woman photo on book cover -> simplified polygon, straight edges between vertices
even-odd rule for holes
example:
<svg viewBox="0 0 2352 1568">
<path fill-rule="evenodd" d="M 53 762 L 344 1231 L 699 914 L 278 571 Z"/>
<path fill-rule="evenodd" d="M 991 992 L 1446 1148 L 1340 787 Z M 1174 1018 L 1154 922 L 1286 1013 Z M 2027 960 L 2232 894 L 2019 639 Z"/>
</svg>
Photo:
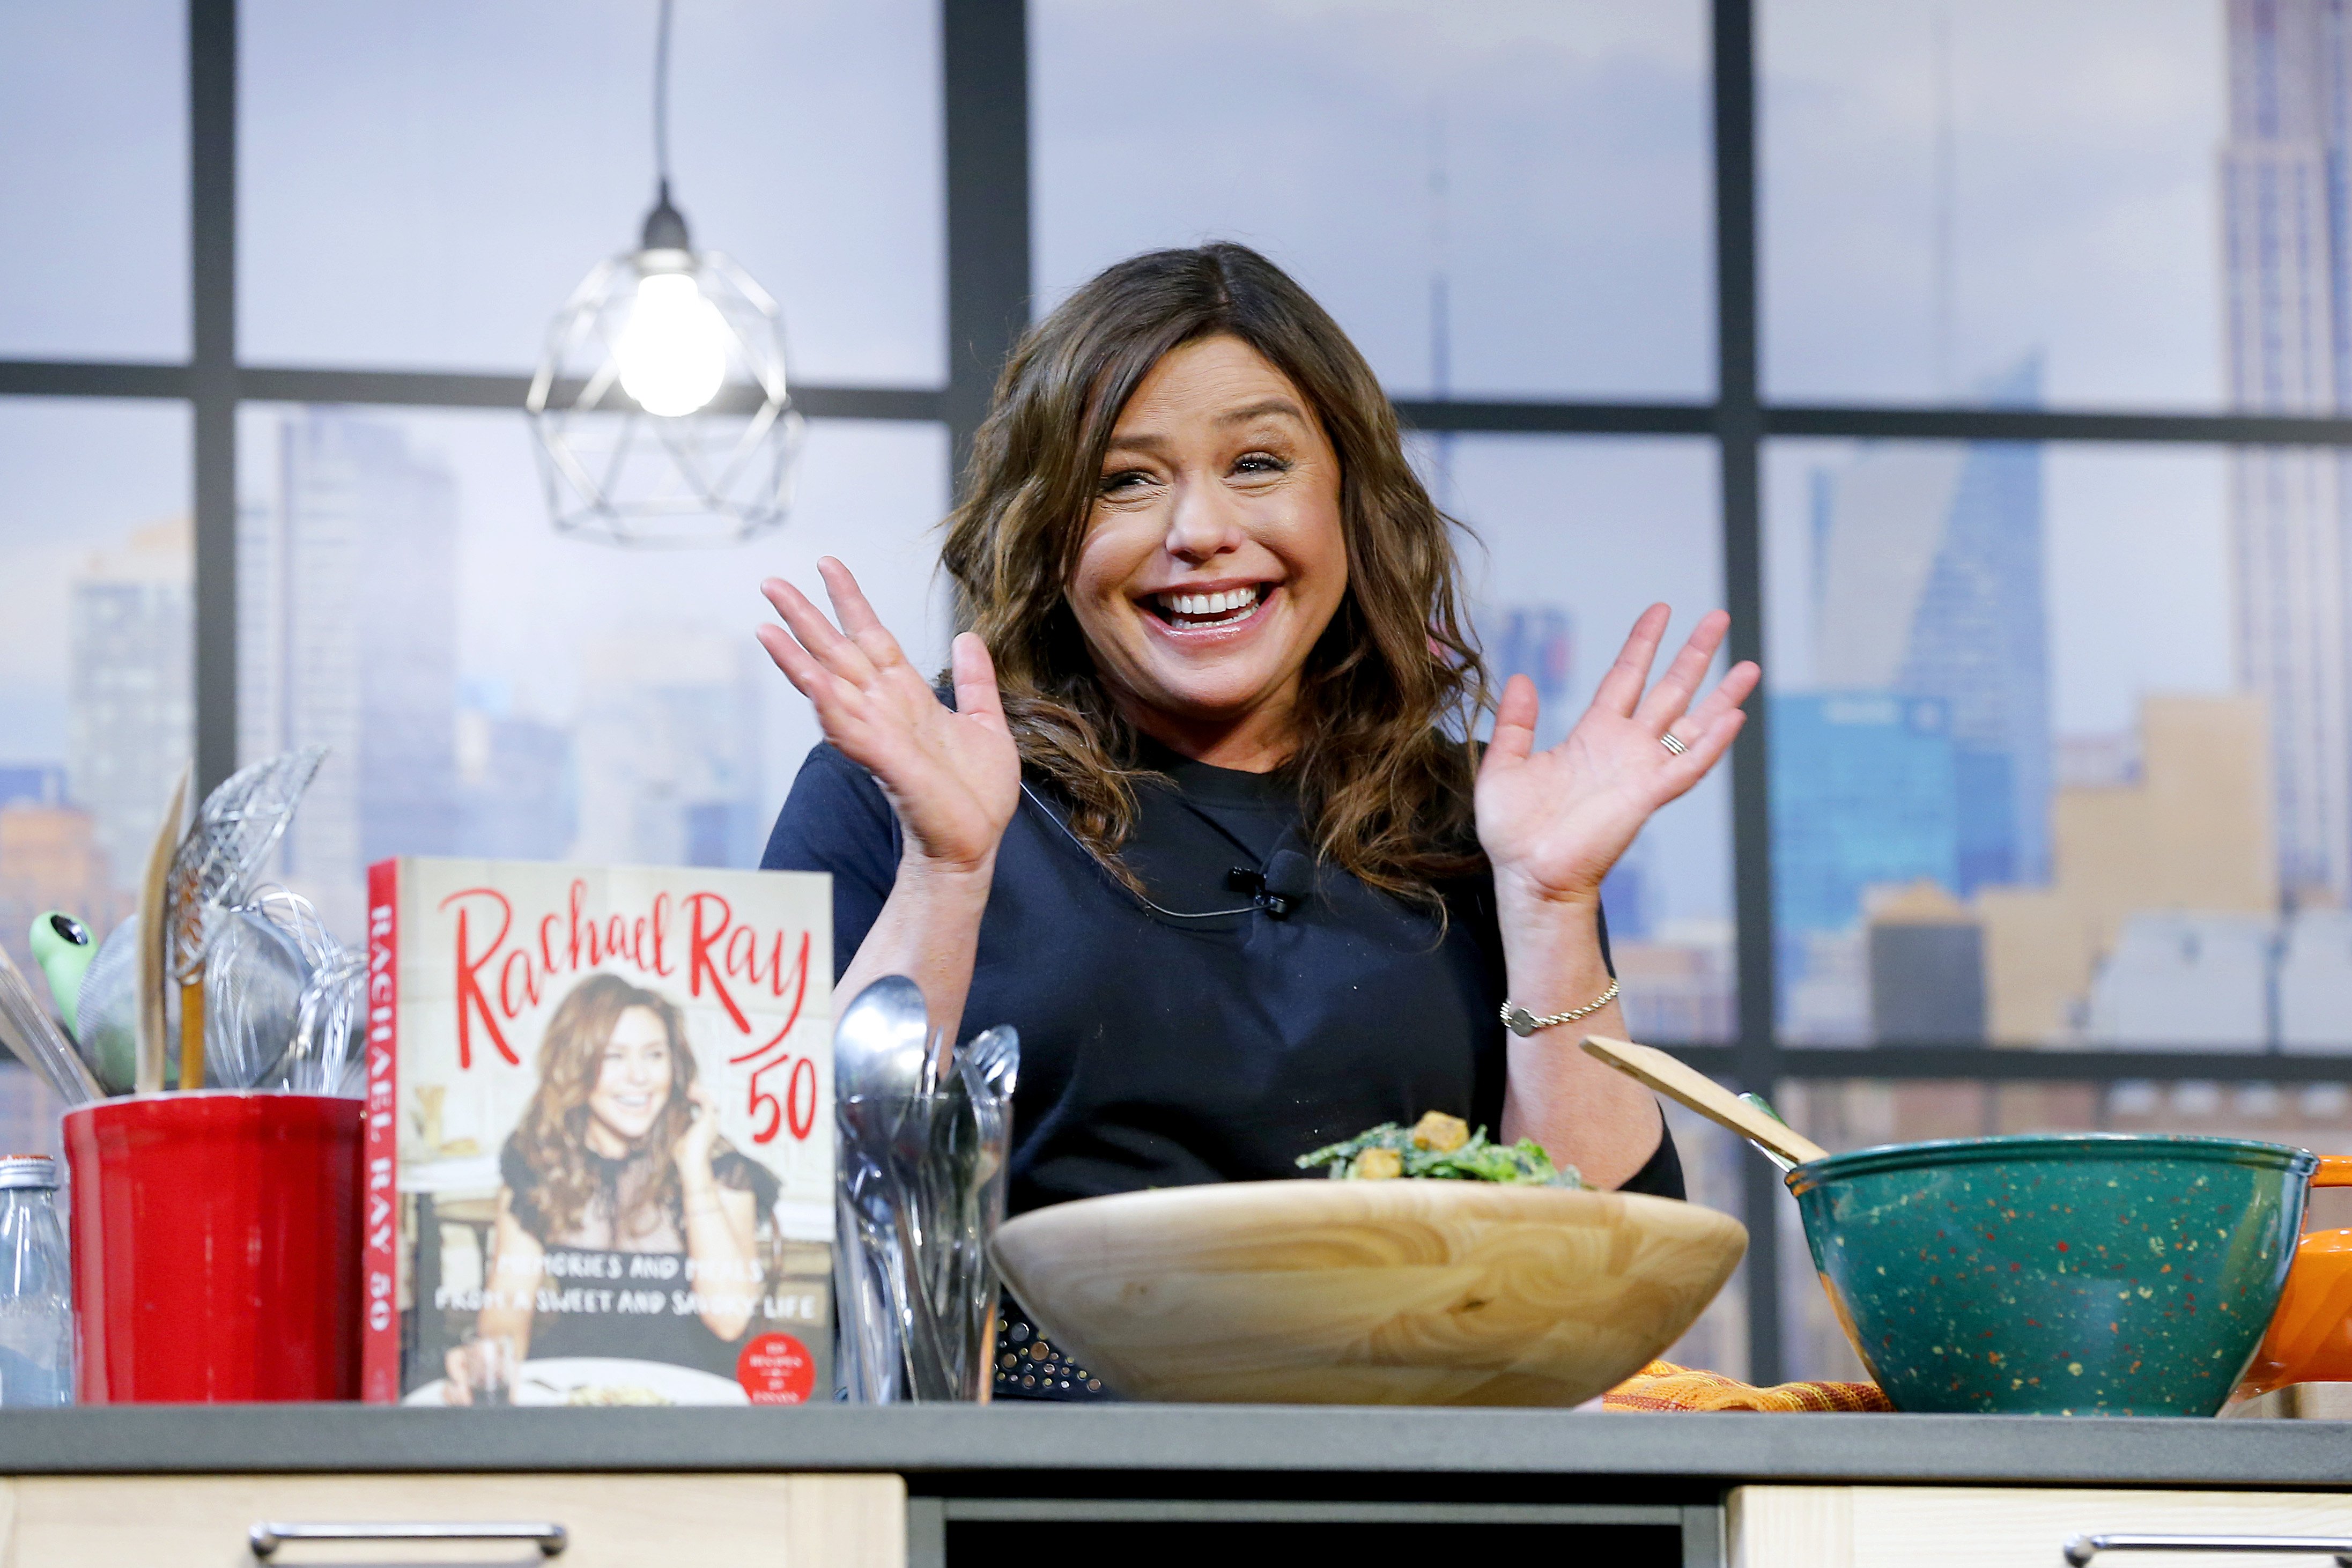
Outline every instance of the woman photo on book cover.
<svg viewBox="0 0 2352 1568">
<path fill-rule="evenodd" d="M 615 1357 L 689 1366 L 730 1376 L 761 1296 L 765 1271 L 758 1232 L 780 1189 L 776 1176 L 719 1136 L 717 1108 L 698 1077 L 682 1012 L 666 997 L 611 973 L 594 973 L 575 985 L 553 1012 L 538 1052 L 539 1084 L 501 1152 L 494 1251 L 475 1340 L 507 1343 L 513 1362 L 569 1356 Z M 469 1403 L 465 1346 L 448 1352 L 447 1398 Z"/>
</svg>

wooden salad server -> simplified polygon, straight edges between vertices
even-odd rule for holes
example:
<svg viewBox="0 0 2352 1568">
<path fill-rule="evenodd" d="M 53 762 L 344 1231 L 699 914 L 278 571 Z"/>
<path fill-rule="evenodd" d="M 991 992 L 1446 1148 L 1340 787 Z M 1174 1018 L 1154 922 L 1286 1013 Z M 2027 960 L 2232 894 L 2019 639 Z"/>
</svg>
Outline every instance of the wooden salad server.
<svg viewBox="0 0 2352 1568">
<path fill-rule="evenodd" d="M 1660 1049 L 1594 1035 L 1582 1041 L 1584 1051 L 1692 1110 L 1742 1136 L 1784 1165 L 1803 1164 L 1826 1157 L 1829 1152 L 1774 1118 L 1747 1103 L 1708 1078 Z"/>
</svg>

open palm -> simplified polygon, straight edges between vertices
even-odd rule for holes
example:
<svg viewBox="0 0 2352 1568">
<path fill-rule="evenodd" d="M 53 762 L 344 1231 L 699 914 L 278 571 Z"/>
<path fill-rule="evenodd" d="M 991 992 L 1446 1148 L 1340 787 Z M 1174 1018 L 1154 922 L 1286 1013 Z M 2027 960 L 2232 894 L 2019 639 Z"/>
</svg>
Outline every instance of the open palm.
<svg viewBox="0 0 2352 1568">
<path fill-rule="evenodd" d="M 785 624 L 761 626 L 756 635 L 774 662 L 813 704 L 827 741 L 876 776 L 917 854 L 935 866 L 961 871 L 988 865 L 1018 800 L 1020 768 L 1017 751 L 1006 724 L 991 660 L 981 639 L 969 632 L 955 637 L 950 659 L 957 707 L 950 710 L 909 661 L 841 563 L 828 556 L 818 565 L 840 623 L 838 630 L 800 590 L 778 578 L 762 583 L 762 592 Z"/>
<path fill-rule="evenodd" d="M 1585 714 L 1562 742 L 1540 752 L 1533 749 L 1538 706 L 1534 686 L 1524 675 L 1507 682 L 1475 786 L 1476 831 L 1494 869 L 1498 895 L 1556 901 L 1596 899 L 1601 880 L 1654 812 L 1689 790 L 1727 750 L 1745 721 L 1739 707 L 1761 678 L 1756 663 L 1740 662 L 1694 708 L 1691 701 L 1730 623 L 1720 610 L 1704 617 L 1655 687 L 1643 692 L 1670 616 L 1666 605 L 1655 605 L 1640 617 Z M 1661 740 L 1671 732 L 1684 749 L 1678 755 Z"/>
</svg>

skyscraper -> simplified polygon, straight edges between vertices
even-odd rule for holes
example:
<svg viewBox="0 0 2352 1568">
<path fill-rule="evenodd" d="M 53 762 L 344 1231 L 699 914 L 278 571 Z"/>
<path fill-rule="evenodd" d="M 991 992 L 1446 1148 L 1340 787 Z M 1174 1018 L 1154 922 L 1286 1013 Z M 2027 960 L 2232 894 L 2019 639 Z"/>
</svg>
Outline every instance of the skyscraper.
<svg viewBox="0 0 2352 1568">
<path fill-rule="evenodd" d="M 583 652 L 583 689 L 588 693 L 575 731 L 580 805 L 579 858 L 599 861 L 717 866 L 756 864 L 767 825 L 761 784 L 760 694 L 763 680 L 756 649 L 745 639 L 688 626 L 641 625 L 591 642 Z"/>
<path fill-rule="evenodd" d="M 117 886 L 135 885 L 174 781 L 193 752 L 190 522 L 182 517 L 137 531 L 120 548 L 94 554 L 70 587 L 67 795 L 93 818 L 96 843 Z"/>
<path fill-rule="evenodd" d="M 1950 933 L 1941 930 L 1875 939 L 1863 929 L 1873 896 L 1925 882 L 1958 900 L 1986 887 L 2041 883 L 2050 873 L 2049 798 L 2053 774 L 2046 615 L 2043 600 L 2042 453 L 2034 444 L 1885 442 L 1867 444 L 1852 462 L 1813 474 L 1811 526 L 1814 691 L 1781 693 L 1773 699 L 1772 800 L 1777 969 L 1782 984 L 1784 1027 L 1810 1038 L 1866 1039 L 1891 1014 L 1874 1000 L 1909 954 L 1943 952 Z M 2039 362 L 2029 358 L 1980 390 L 1995 405 L 2039 403 Z"/>
<path fill-rule="evenodd" d="M 511 712 L 509 697 L 492 683 L 472 682 L 455 716 L 461 819 L 457 853 L 467 856 L 530 859 L 561 859 L 569 855 L 578 834 L 578 795 L 572 730 Z"/>
<path fill-rule="evenodd" d="M 1870 975 L 1863 921 L 1872 891 L 1924 881 L 1948 887 L 1958 879 L 1959 814 L 1947 706 L 1937 699 L 1907 699 L 1883 690 L 1775 694 L 1771 699 L 1770 790 L 1775 945 L 1782 1026 L 1792 1037 L 1819 1042 L 1866 1040 L 1870 1023 Z"/>
<path fill-rule="evenodd" d="M 121 887 L 95 843 L 93 820 L 88 813 L 70 805 L 0 800 L 0 944 L 29 974 L 33 962 L 28 935 L 39 913 L 60 909 L 80 920 L 100 939 L 135 906 L 135 893 Z"/>
<path fill-rule="evenodd" d="M 2274 796 L 2262 702 L 2250 695 L 2150 695 L 2141 700 L 2137 766 L 2129 779 L 2061 787 L 2053 800 L 2053 876 L 2045 887 L 1982 889 L 1972 903 L 1984 926 L 1990 1037 L 2005 1044 L 2074 1046 L 2084 1039 L 2095 979 L 2135 915 L 2175 911 L 2268 915 L 2280 901 L 2269 805 Z"/>
<path fill-rule="evenodd" d="M 1958 856 L 1951 891 L 1963 897 L 1984 885 L 2042 881 L 2049 867 L 2048 798 L 2052 782 L 2047 627 L 2043 596 L 2042 457 L 2038 446 L 2019 443 L 1885 444 L 1868 447 L 1852 465 L 1817 476 L 1814 494 L 1815 684 L 1823 690 L 1883 692 L 1939 700 L 1947 711 L 1958 797 Z M 2039 362 L 2029 359 L 1990 384 L 1986 399 L 1996 405 L 2030 406 L 2039 403 Z"/>
<path fill-rule="evenodd" d="M 1771 788 L 1775 917 L 1785 979 L 1793 981 L 1801 970 L 1808 934 L 1845 931 L 1861 919 L 1869 889 L 1927 880 L 1947 887 L 1958 879 L 1962 814 L 1947 705 L 1934 698 L 1905 699 L 1882 691 L 1783 694 L 1771 699 Z"/>
<path fill-rule="evenodd" d="M 279 427 L 278 505 L 240 520 L 240 637 L 247 697 L 240 727 L 247 761 L 275 750 L 321 742 L 331 752 L 284 839 L 283 874 L 317 901 L 329 924 L 349 941 L 358 936 L 363 867 L 383 856 L 448 853 L 457 847 L 456 565 L 457 506 L 454 482 L 443 466 L 413 453 L 400 429 L 327 408 L 289 416 Z"/>
<path fill-rule="evenodd" d="M 2227 0 L 2230 134 L 2221 156 L 2230 391 L 2237 408 L 2257 413 L 2326 414 L 2352 407 L 2352 189 L 2347 189 L 2347 156 L 2352 156 L 2352 9 L 2342 0 Z M 2346 459 L 2330 450 L 2242 448 L 2231 456 L 2231 508 L 2236 675 L 2241 687 L 2263 695 L 2270 709 L 2281 884 L 2289 903 L 2344 903 L 2352 893 L 2352 614 L 2348 614 Z"/>
<path fill-rule="evenodd" d="M 1497 694 L 1514 675 L 1527 674 L 1535 687 L 1539 703 L 1536 745 L 1548 748 L 1562 740 L 1580 716 L 1566 701 L 1574 668 L 1574 617 L 1563 605 L 1502 605 L 1485 628 L 1489 668 Z"/>
</svg>

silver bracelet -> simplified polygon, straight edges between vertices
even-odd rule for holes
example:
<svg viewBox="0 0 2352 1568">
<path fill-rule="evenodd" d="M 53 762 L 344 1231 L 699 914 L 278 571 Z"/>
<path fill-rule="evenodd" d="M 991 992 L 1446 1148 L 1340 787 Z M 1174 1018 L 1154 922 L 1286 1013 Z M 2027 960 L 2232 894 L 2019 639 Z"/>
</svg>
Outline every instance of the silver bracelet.
<svg viewBox="0 0 2352 1568">
<path fill-rule="evenodd" d="M 1500 1021 L 1516 1034 L 1524 1038 L 1539 1029 L 1574 1021 L 1597 1012 L 1619 996 L 1619 984 L 1613 978 L 1607 989 L 1594 1001 L 1581 1007 L 1551 1016 L 1538 1016 L 1507 1001 L 1500 1010 Z"/>
</svg>

